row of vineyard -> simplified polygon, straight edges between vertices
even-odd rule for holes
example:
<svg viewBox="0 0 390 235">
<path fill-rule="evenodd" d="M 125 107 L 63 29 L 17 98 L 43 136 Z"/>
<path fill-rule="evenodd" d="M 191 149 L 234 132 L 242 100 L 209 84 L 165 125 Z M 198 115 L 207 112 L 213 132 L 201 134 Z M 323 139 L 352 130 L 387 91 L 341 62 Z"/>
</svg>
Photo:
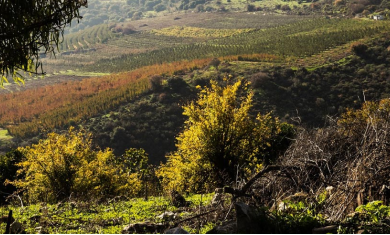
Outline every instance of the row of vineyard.
<svg viewBox="0 0 390 235">
<path fill-rule="evenodd" d="M 300 57 L 309 56 L 345 43 L 374 35 L 385 30 L 389 29 L 389 23 L 346 19 L 315 19 L 303 22 L 299 22 L 274 28 L 253 31 L 248 33 L 243 33 L 236 36 L 210 40 L 208 42 L 189 44 L 171 48 L 165 48 L 144 53 L 131 55 L 124 55 L 111 59 L 103 59 L 90 66 L 85 66 L 84 69 L 88 71 L 117 72 L 130 70 L 145 66 L 167 62 L 179 61 L 185 59 L 189 60 L 214 57 L 220 57 L 233 55 L 250 54 L 272 54 L 282 56 L 291 56 Z"/>
<path fill-rule="evenodd" d="M 285 15 L 268 15 L 250 13 L 246 12 L 247 13 L 239 13 L 211 14 L 207 14 L 203 15 L 199 14 L 196 16 L 201 18 L 196 21 L 186 24 L 186 26 L 202 28 L 215 29 L 245 29 L 249 28 L 262 29 L 276 27 L 287 24 L 290 24 L 299 21 L 312 19 L 314 16 Z"/>
<path fill-rule="evenodd" d="M 160 49 L 168 47 L 172 47 L 185 44 L 190 44 L 194 43 L 201 42 L 201 40 L 194 38 L 189 38 L 177 37 L 169 35 L 158 35 L 144 31 L 145 32 L 139 32 L 129 35 L 125 35 L 108 40 L 107 44 L 110 45 L 128 48 L 139 49 L 149 49 L 151 48 L 156 49 Z"/>
<path fill-rule="evenodd" d="M 158 35 L 154 33 L 150 33 L 145 31 L 133 33 L 129 35 L 121 35 L 111 32 L 107 25 L 99 25 L 86 30 L 64 36 L 64 42 L 60 46 L 61 52 L 83 49 L 94 48 L 96 43 L 104 43 L 108 45 L 145 51 L 152 49 L 160 49 L 168 47 L 172 47 L 180 45 L 200 42 L 204 41 L 197 38 L 188 38 L 165 35 Z"/>
<path fill-rule="evenodd" d="M 10 134 L 22 138 L 32 136 L 45 131 L 66 126 L 72 123 L 81 121 L 94 116 L 104 111 L 114 108 L 123 103 L 128 102 L 149 89 L 149 83 L 148 78 L 153 75 L 158 74 L 170 75 L 179 70 L 192 70 L 198 68 L 203 67 L 209 63 L 211 59 L 202 59 L 204 60 L 185 61 L 149 66 L 138 69 L 131 72 L 117 74 L 67 83 L 44 87 L 34 90 L 30 90 L 1 96 L 0 108 L 1 112 L 0 117 L 0 125 L 7 128 Z"/>
<path fill-rule="evenodd" d="M 152 30 L 151 33 L 158 35 L 168 36 L 179 37 L 184 37 L 205 38 L 219 38 L 235 36 L 242 33 L 247 33 L 253 31 L 253 29 L 213 29 L 194 27 L 186 27 L 174 26 L 176 27 L 171 27 L 158 30 Z"/>
<path fill-rule="evenodd" d="M 60 48 L 61 51 L 75 50 L 82 49 L 91 48 L 93 44 L 100 43 L 105 43 L 110 39 L 116 37 L 115 33 L 111 32 L 106 24 L 103 24 L 91 27 L 79 32 L 70 34 L 65 36 Z"/>
</svg>

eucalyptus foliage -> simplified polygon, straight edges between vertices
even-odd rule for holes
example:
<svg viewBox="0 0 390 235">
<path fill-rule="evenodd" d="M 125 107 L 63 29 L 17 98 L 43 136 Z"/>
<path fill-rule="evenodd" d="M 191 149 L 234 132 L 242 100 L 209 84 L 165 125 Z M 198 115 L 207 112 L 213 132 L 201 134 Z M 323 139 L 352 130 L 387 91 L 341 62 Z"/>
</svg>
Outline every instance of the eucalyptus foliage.
<svg viewBox="0 0 390 235">
<path fill-rule="evenodd" d="M 83 6 L 87 6 L 87 0 L 54 0 L 50 1 L 44 0 L 17 0 L 13 1 L 5 0 L 0 0 L 0 74 L 2 75 L 1 84 L 7 81 L 7 76 L 12 76 L 16 82 L 22 81 L 22 77 L 18 71 L 23 70 L 34 74 L 40 66 L 42 72 L 42 66 L 40 62 L 40 53 L 53 53 L 62 39 L 64 27 L 74 19 L 79 19 L 83 18 L 79 14 L 79 9 Z"/>
</svg>

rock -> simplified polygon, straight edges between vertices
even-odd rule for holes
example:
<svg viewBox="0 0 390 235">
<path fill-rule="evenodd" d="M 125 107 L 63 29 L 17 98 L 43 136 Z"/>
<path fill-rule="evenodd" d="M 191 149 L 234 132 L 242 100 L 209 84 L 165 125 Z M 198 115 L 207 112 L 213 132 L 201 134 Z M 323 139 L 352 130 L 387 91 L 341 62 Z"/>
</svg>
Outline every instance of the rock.
<svg viewBox="0 0 390 235">
<path fill-rule="evenodd" d="M 234 221 L 230 221 L 226 222 L 221 225 L 215 227 L 207 232 L 205 233 L 208 234 L 232 234 L 236 233 L 237 229 L 236 222 Z"/>
<path fill-rule="evenodd" d="M 177 217 L 178 217 L 176 213 L 172 212 L 165 212 L 160 215 L 156 217 L 164 221 L 171 221 L 175 219 L 177 219 Z"/>
<path fill-rule="evenodd" d="M 312 234 L 326 234 L 330 233 L 333 234 L 333 233 L 337 233 L 338 227 L 337 225 L 332 225 L 328 226 L 319 228 L 316 228 L 312 229 Z"/>
<path fill-rule="evenodd" d="M 168 229 L 168 230 L 163 233 L 165 234 L 188 234 L 190 233 L 180 227 L 174 227 L 176 228 Z"/>
<path fill-rule="evenodd" d="M 10 234 L 24 234 L 26 233 L 23 228 L 22 224 L 17 221 L 13 222 L 10 226 Z"/>
<path fill-rule="evenodd" d="M 132 224 L 125 226 L 123 230 L 122 229 L 122 234 L 132 234 L 137 233 L 135 234 L 146 233 L 161 233 L 166 227 L 166 225 L 160 224 L 155 224 L 148 222 L 143 222 L 145 223 L 140 223 Z"/>
<path fill-rule="evenodd" d="M 269 227 L 268 223 L 267 225 L 268 219 L 264 211 L 260 211 L 255 207 L 246 205 L 246 204 L 242 202 L 239 202 L 235 204 L 236 215 L 237 231 L 239 233 L 249 234 L 254 233 L 268 233 L 266 228 L 270 228 Z"/>
</svg>

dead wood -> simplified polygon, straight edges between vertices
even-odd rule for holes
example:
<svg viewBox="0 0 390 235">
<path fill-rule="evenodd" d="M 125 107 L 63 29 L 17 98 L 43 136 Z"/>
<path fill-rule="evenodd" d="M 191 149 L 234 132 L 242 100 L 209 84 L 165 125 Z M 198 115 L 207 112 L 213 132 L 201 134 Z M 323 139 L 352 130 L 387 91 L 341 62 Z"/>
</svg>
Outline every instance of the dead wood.
<svg viewBox="0 0 390 235">
<path fill-rule="evenodd" d="M 10 228 L 11 224 L 15 221 L 14 220 L 12 216 L 12 210 L 10 210 L 8 215 L 6 228 L 5 233 L 6 234 L 10 234 Z"/>
</svg>

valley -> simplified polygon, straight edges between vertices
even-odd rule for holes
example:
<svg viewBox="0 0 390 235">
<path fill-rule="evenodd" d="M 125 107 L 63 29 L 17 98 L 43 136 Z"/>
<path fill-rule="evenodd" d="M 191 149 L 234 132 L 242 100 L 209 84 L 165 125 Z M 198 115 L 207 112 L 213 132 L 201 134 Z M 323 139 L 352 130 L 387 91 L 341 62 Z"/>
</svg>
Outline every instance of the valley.
<svg viewBox="0 0 390 235">
<path fill-rule="evenodd" d="M 192 233 L 205 233 L 220 226 L 229 228 L 228 232 L 258 233 L 260 230 L 245 230 L 238 221 L 239 202 L 256 207 L 257 216 L 270 225 L 266 233 L 310 232 L 316 228 L 337 224 L 337 233 L 353 233 L 364 229 L 369 232 L 389 232 L 382 226 L 390 212 L 383 189 L 387 172 L 387 138 L 390 90 L 390 39 L 389 6 L 387 1 L 280 1 L 180 0 L 114 1 L 88 0 L 88 7 L 80 10 L 84 18 L 67 28 L 55 54 L 40 52 L 40 66 L 35 72 L 44 71 L 45 75 L 24 74 L 23 82 L 8 81 L 0 91 L 0 176 L 1 216 L 11 209 L 27 233 L 141 233 L 123 228 L 128 224 L 160 225 L 166 229 L 179 226 Z M 174 205 L 174 194 L 180 192 L 190 204 Z M 157 217 L 168 210 L 179 217 L 167 220 Z M 384 212 L 375 220 L 369 216 L 380 207 Z M 362 216 L 348 223 L 352 211 Z M 286 210 L 274 209 L 283 201 L 288 205 Z M 212 198 L 223 194 L 223 200 L 216 204 Z M 374 15 L 384 15 L 384 20 L 374 20 Z M 163 232 L 155 228 L 145 233 Z M 336 204 L 337 195 L 345 201 Z M 6 223 L 0 223 L 0 230 L 5 230 Z M 342 166 L 352 171 L 341 172 Z M 328 187 L 336 188 L 332 195 Z M 360 183 L 351 185 L 350 179 Z M 358 171 L 366 172 L 359 177 Z"/>
</svg>

